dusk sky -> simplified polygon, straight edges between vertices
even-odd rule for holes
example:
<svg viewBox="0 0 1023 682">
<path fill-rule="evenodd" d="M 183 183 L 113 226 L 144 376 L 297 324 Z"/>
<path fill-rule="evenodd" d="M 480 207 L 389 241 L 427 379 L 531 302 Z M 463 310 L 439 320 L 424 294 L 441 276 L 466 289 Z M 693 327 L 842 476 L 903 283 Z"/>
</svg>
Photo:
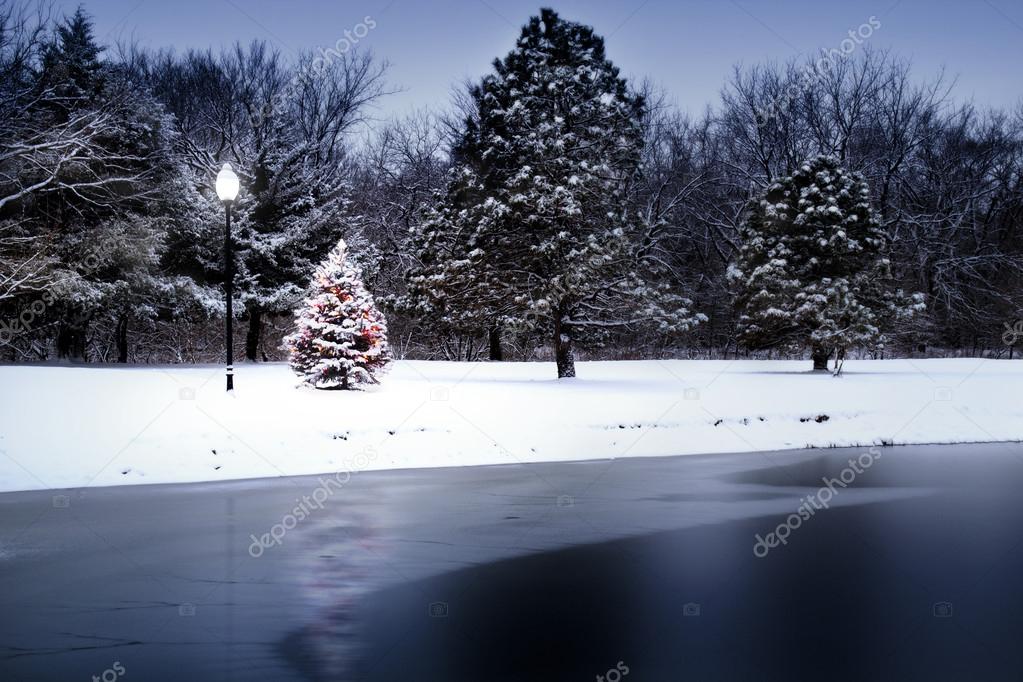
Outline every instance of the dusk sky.
<svg viewBox="0 0 1023 682">
<path fill-rule="evenodd" d="M 955 96 L 982 105 L 1013 107 L 1019 103 L 1023 52 L 1023 5 L 1006 0 L 869 0 L 861 2 L 734 0 L 634 0 L 627 2 L 564 1 L 550 4 L 566 18 L 591 24 L 606 38 L 609 55 L 626 76 L 649 77 L 663 86 L 682 109 L 696 113 L 715 100 L 733 64 L 785 59 L 839 46 L 848 33 L 874 17 L 881 25 L 866 42 L 881 47 L 890 47 L 913 61 L 917 78 L 933 76 L 942 66 L 958 80 Z M 292 57 L 298 50 L 332 46 L 368 15 L 376 24 L 359 43 L 392 63 L 389 81 L 403 91 L 382 102 L 380 114 L 403 113 L 413 108 L 445 106 L 453 83 L 485 74 L 494 58 L 511 49 L 520 27 L 541 6 L 534 2 L 482 0 L 427 2 L 400 0 L 337 2 L 250 0 L 88 0 L 83 4 L 95 19 L 97 35 L 105 44 L 131 37 L 147 47 L 220 48 L 238 41 L 267 40 Z M 62 0 L 57 7 L 73 12 L 77 0 Z"/>
</svg>

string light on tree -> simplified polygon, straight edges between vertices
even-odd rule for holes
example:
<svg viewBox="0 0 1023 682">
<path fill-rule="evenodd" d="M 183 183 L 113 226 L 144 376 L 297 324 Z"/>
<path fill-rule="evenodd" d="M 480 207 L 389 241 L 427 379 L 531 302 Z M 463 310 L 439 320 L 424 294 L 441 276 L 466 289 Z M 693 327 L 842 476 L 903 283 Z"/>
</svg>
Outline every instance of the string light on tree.
<svg viewBox="0 0 1023 682">
<path fill-rule="evenodd" d="M 342 239 L 315 272 L 308 297 L 296 316 L 296 331 L 285 338 L 285 347 L 289 352 L 292 369 L 307 383 L 318 388 L 347 390 L 379 382 L 379 377 L 391 360 L 387 336 L 386 320 L 363 283 L 361 269 L 348 261 L 347 245 Z"/>
</svg>

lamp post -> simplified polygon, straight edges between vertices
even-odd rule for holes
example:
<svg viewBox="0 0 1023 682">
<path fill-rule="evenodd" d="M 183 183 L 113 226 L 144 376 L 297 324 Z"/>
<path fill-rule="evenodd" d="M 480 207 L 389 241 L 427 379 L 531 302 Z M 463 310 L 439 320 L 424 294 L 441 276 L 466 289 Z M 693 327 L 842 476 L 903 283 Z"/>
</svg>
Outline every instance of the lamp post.
<svg viewBox="0 0 1023 682">
<path fill-rule="evenodd" d="M 224 203 L 226 223 L 225 229 L 224 258 L 226 309 L 226 329 L 225 333 L 226 353 L 226 391 L 232 391 L 234 387 L 233 382 L 233 261 L 231 231 L 231 211 L 232 205 L 239 192 L 239 180 L 229 164 L 225 163 L 217 175 L 216 184 L 216 191 L 220 200 Z"/>
</svg>

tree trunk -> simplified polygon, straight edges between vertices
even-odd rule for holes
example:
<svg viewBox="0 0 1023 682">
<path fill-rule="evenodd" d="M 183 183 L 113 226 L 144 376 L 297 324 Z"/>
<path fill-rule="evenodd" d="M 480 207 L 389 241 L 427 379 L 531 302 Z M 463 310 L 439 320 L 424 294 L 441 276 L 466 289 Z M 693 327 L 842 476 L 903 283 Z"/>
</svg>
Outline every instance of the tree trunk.
<svg viewBox="0 0 1023 682">
<path fill-rule="evenodd" d="M 118 319 L 116 330 L 116 340 L 118 351 L 118 363 L 124 364 L 128 362 L 128 319 L 125 314 Z"/>
<path fill-rule="evenodd" d="M 813 370 L 816 371 L 828 371 L 828 362 L 832 351 L 821 346 L 813 346 L 812 350 Z"/>
<path fill-rule="evenodd" d="M 246 336 L 246 359 L 250 362 L 256 362 L 258 358 L 259 348 L 263 326 L 262 319 L 262 310 L 256 307 L 249 307 L 248 312 L 249 321 L 248 330 Z"/>
<path fill-rule="evenodd" d="M 488 333 L 489 347 L 489 359 L 492 361 L 503 361 L 503 351 L 501 343 L 501 331 L 500 327 L 496 326 L 489 329 Z"/>
<path fill-rule="evenodd" d="M 86 358 L 86 339 L 88 322 L 76 320 L 62 322 L 59 328 L 56 342 L 58 359 L 67 360 L 77 362 L 84 362 Z"/>
<path fill-rule="evenodd" d="M 834 369 L 834 376 L 840 376 L 843 368 L 846 351 L 845 347 L 841 347 L 837 350 Z"/>
<path fill-rule="evenodd" d="M 571 329 L 563 321 L 567 314 L 566 308 L 563 304 L 559 309 L 555 320 L 554 331 L 554 340 L 558 378 L 571 378 L 575 376 L 574 356 L 572 346 Z"/>
</svg>

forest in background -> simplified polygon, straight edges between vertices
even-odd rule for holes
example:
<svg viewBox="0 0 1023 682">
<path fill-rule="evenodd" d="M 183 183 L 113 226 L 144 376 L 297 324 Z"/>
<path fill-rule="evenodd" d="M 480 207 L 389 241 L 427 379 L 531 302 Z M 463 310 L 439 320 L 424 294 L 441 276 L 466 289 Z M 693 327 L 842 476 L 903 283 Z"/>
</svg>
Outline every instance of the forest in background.
<svg viewBox="0 0 1023 682">
<path fill-rule="evenodd" d="M 380 121 L 375 106 L 390 94 L 386 60 L 360 49 L 313 52 L 291 62 L 261 42 L 219 53 L 155 51 L 97 44 L 87 13 L 51 18 L 32 5 L 0 1 L 0 360 L 14 362 L 54 360 L 151 363 L 220 361 L 223 345 L 223 208 L 212 189 L 217 171 L 229 161 L 243 181 L 235 212 L 237 351 L 251 362 L 278 359 L 315 266 L 342 237 L 387 314 L 391 346 L 398 357 L 438 359 L 550 359 L 554 353 L 549 335 L 528 326 L 495 326 L 472 315 L 434 317 L 401 305 L 412 274 L 423 268 L 422 236 L 468 153 L 466 135 L 479 127 L 481 83 L 455 88 L 450 108 Z M 1013 111 L 986 110 L 954 99 L 945 75 L 915 73 L 907 59 L 864 43 L 849 53 L 832 55 L 823 66 L 813 59 L 738 67 L 702 116 L 684 116 L 670 104 L 670 95 L 648 82 L 628 82 L 639 149 L 634 169 L 616 185 L 628 214 L 622 224 L 641 249 L 635 265 L 657 289 L 678 293 L 705 320 L 684 329 L 615 327 L 580 346 L 584 358 L 731 357 L 743 354 L 728 271 L 742 248 L 743 227 L 752 206 L 772 185 L 823 153 L 864 176 L 887 246 L 893 275 L 904 290 L 923 293 L 927 309 L 891 328 L 883 356 L 1008 355 L 1023 337 L 1023 103 Z M 778 349 L 757 351 L 762 356 L 785 356 Z"/>
</svg>

